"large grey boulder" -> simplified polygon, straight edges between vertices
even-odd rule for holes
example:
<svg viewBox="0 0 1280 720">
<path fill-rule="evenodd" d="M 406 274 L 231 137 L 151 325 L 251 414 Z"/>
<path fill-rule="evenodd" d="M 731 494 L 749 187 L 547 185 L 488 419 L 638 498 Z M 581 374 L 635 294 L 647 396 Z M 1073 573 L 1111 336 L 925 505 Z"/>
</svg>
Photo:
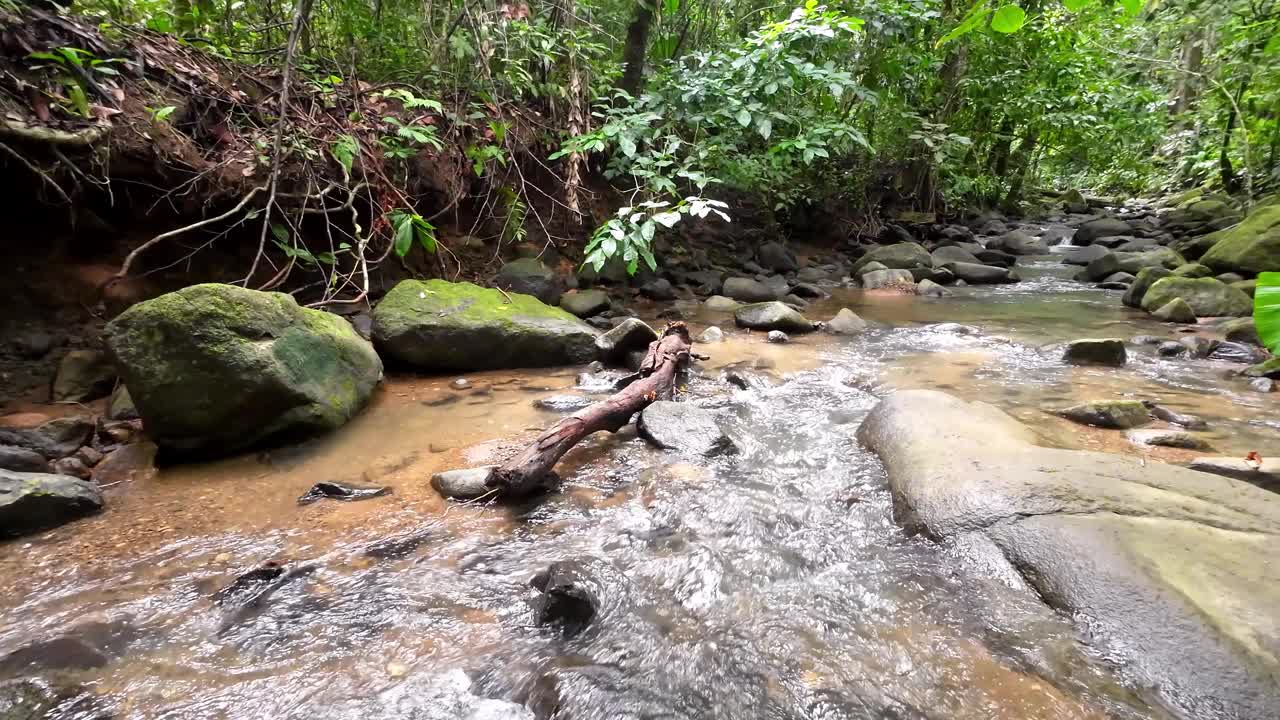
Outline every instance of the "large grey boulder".
<svg viewBox="0 0 1280 720">
<path fill-rule="evenodd" d="M 957 246 L 944 246 L 934 250 L 931 254 L 934 267 L 939 268 L 943 267 L 947 262 L 961 262 L 973 264 L 982 264 L 980 260 L 972 253 L 964 248 Z"/>
<path fill-rule="evenodd" d="M 1253 301 L 1245 293 L 1214 278 L 1187 278 L 1172 276 L 1157 280 L 1145 293 L 1142 300 L 1142 308 L 1152 313 L 1176 299 L 1184 300 L 1197 317 L 1219 317 L 1223 316 L 1240 317 L 1252 315 Z"/>
<path fill-rule="evenodd" d="M 796 256 L 790 249 L 778 242 L 769 242 L 760 246 L 757 251 L 757 258 L 761 266 L 777 272 L 789 272 L 797 270 L 799 266 Z"/>
<path fill-rule="evenodd" d="M 736 324 L 740 327 L 759 330 L 780 330 L 785 332 L 804 333 L 815 329 L 814 324 L 797 311 L 783 303 L 774 301 L 748 305 L 738 308 L 734 315 Z"/>
<path fill-rule="evenodd" d="M 502 266 L 494 280 L 494 285 L 509 292 L 530 295 L 549 305 L 557 305 L 563 291 L 554 271 L 544 265 L 537 258 L 520 258 Z"/>
<path fill-rule="evenodd" d="M 1114 338 L 1105 338 L 1101 339 L 1082 339 L 1069 342 L 1063 352 L 1063 361 L 1069 364 L 1086 365 L 1123 366 L 1127 361 L 1127 352 L 1123 340 Z"/>
<path fill-rule="evenodd" d="M 901 269 L 885 269 L 862 273 L 860 279 L 861 286 L 867 290 L 874 290 L 894 287 L 915 289 L 915 280 L 912 271 Z"/>
<path fill-rule="evenodd" d="M 1018 256 L 1049 254 L 1049 248 L 1045 242 L 1020 230 L 1013 230 L 998 238 L 999 243 L 988 243 L 987 248 L 1001 250 Z"/>
<path fill-rule="evenodd" d="M 1061 263 L 1082 266 L 1086 266 L 1091 262 L 1103 256 L 1110 254 L 1110 250 L 1103 246 L 1099 245 L 1090 245 L 1063 253 Z"/>
<path fill-rule="evenodd" d="M 764 302 L 777 299 L 779 295 L 775 290 L 754 279 L 741 277 L 731 277 L 724 281 L 722 289 L 723 295 L 737 301 L 750 303 L 759 302 Z"/>
<path fill-rule="evenodd" d="M 1136 274 L 1135 279 L 1122 298 L 1122 303 L 1127 306 L 1137 308 L 1142 307 L 1142 302 L 1147 292 L 1154 283 L 1173 274 L 1169 270 L 1159 267 L 1144 268 Z"/>
<path fill-rule="evenodd" d="M 529 295 L 502 292 L 468 283 L 453 283 L 442 280 L 406 280 L 397 284 L 373 310 L 373 339 L 378 348 L 390 361 L 416 369 L 432 371 L 541 367 L 584 363 L 595 359 L 596 331 L 568 312 L 548 305 Z"/>
<path fill-rule="evenodd" d="M 106 342 L 146 428 L 158 445 L 171 452 L 204 455 L 228 454 L 266 444 L 289 441 L 335 429 L 348 421 L 363 408 L 382 377 L 382 364 L 372 345 L 360 336 L 344 318 L 328 313 L 299 307 L 291 295 L 256 291 L 229 285 L 207 284 L 193 286 L 134 305 L 106 326 Z"/>
<path fill-rule="evenodd" d="M 0 538 L 20 536 L 52 528 L 99 511 L 103 505 L 102 493 L 96 484 L 64 475 L 20 472 L 0 470 Z"/>
<path fill-rule="evenodd" d="M 712 455 L 733 451 L 734 445 L 721 428 L 713 412 L 687 403 L 666 401 L 655 401 L 640 412 L 637 428 L 640 435 L 660 448 L 678 450 L 703 455 Z"/>
<path fill-rule="evenodd" d="M 922 246 L 913 242 L 904 242 L 892 245 L 874 248 L 857 261 L 853 268 L 853 275 L 858 275 L 863 266 L 871 262 L 878 262 L 889 269 L 910 269 L 918 267 L 932 267 L 933 263 L 929 252 Z"/>
<path fill-rule="evenodd" d="M 1102 218 L 1084 223 L 1077 230 L 1073 240 L 1075 245 L 1090 245 L 1099 238 L 1132 235 L 1134 229 L 1128 222 L 1112 218 Z"/>
<path fill-rule="evenodd" d="M 600 359 L 606 363 L 615 364 L 622 364 L 629 353 L 646 351 L 651 343 L 658 339 L 658 334 L 646 323 L 636 318 L 627 318 L 612 329 L 596 338 L 595 343 Z"/>
<path fill-rule="evenodd" d="M 963 280 L 969 284 L 998 284 L 1009 283 L 1018 281 L 1017 275 L 1007 268 L 988 265 L 981 265 L 963 262 L 949 262 L 942 265 L 941 269 L 951 272 L 955 278 Z"/>
<path fill-rule="evenodd" d="M 559 303 L 561 308 L 580 318 L 588 318 L 609 309 L 611 304 L 608 295 L 604 291 L 596 289 L 588 289 L 566 294 L 561 297 Z"/>
<path fill-rule="evenodd" d="M 1280 497 L 1249 484 L 1134 457 L 1039 447 L 1029 429 L 991 405 L 967 402 L 937 391 L 902 391 L 882 400 L 860 427 L 857 437 L 883 460 L 894 499 L 895 519 L 908 529 L 938 539 L 954 539 L 1021 580 L 1040 598 L 1069 617 L 1087 619 L 1086 631 L 1101 652 L 1121 660 L 1140 685 L 1156 688 L 1187 717 L 1275 718 L 1280 702 L 1280 625 L 1275 622 L 1280 593 Z"/>
</svg>

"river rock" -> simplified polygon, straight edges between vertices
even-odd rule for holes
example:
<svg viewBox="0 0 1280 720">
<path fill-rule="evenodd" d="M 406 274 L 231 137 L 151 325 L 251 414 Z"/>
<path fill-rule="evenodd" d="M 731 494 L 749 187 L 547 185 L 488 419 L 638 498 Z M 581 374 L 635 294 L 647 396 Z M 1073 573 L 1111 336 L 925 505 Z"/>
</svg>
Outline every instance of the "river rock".
<svg viewBox="0 0 1280 720">
<path fill-rule="evenodd" d="M 1150 287 L 1156 282 L 1172 275 L 1170 271 L 1161 267 L 1155 268 L 1145 268 L 1137 273 L 1133 282 L 1126 291 L 1122 299 L 1122 303 L 1127 306 L 1137 308 L 1142 307 L 1142 301 Z"/>
<path fill-rule="evenodd" d="M 100 489 L 95 484 L 76 478 L 57 474 L 17 472 L 0 469 L 0 537 L 14 537 L 42 531 L 97 512 L 103 508 L 103 497 Z"/>
<path fill-rule="evenodd" d="M 125 385 L 119 384 L 112 393 L 108 402 L 105 415 L 109 420 L 135 420 L 140 418 L 138 411 Z"/>
<path fill-rule="evenodd" d="M 647 350 L 650 344 L 659 338 L 657 332 L 644 322 L 636 318 L 626 318 L 611 330 L 597 337 L 595 343 L 600 359 L 608 364 L 618 364 L 624 361 L 628 353 Z"/>
<path fill-rule="evenodd" d="M 724 333 L 719 327 L 713 326 L 709 326 L 697 337 L 696 342 L 706 344 L 718 343 L 724 341 Z"/>
<path fill-rule="evenodd" d="M 1133 228 L 1128 222 L 1113 218 L 1102 218 L 1084 223 L 1078 228 L 1074 237 L 1075 244 L 1082 245 L 1090 245 L 1100 238 L 1120 236 L 1129 236 L 1133 234 Z"/>
<path fill-rule="evenodd" d="M 964 262 L 974 264 L 982 264 L 974 254 L 964 248 L 957 246 L 943 246 L 934 250 L 931 254 L 934 267 L 940 268 L 949 262 Z"/>
<path fill-rule="evenodd" d="M 28 449 L 38 453 L 50 461 L 72 455 L 81 447 L 91 441 L 97 426 L 93 418 L 86 416 L 71 416 L 47 421 L 34 428 L 0 428 L 0 445 L 5 445 Z"/>
<path fill-rule="evenodd" d="M 640 435 L 660 448 L 677 450 L 702 455 L 712 455 L 733 451 L 734 445 L 720 427 L 715 415 L 710 411 L 688 403 L 667 401 L 655 401 L 640 412 L 637 428 Z"/>
<path fill-rule="evenodd" d="M 1120 259 L 1114 252 L 1109 252 L 1088 263 L 1082 271 L 1076 275 L 1075 279 L 1086 282 L 1098 282 L 1120 270 Z"/>
<path fill-rule="evenodd" d="M 789 288 L 789 294 L 806 299 L 819 299 L 827 296 L 827 293 L 817 286 L 807 283 L 800 282 L 794 285 Z"/>
<path fill-rule="evenodd" d="M 535 400 L 533 404 L 536 408 L 558 413 L 571 413 L 576 412 L 592 405 L 594 401 L 590 398 L 581 395 L 569 394 L 560 394 L 546 397 Z"/>
<path fill-rule="evenodd" d="M 59 365 L 51 393 L 53 402 L 86 402 L 105 397 L 111 393 L 116 380 L 116 372 L 108 356 L 104 353 L 94 350 L 71 350 L 64 355 Z"/>
<path fill-rule="evenodd" d="M 1088 203 L 1078 189 L 1070 189 L 1064 193 L 1059 198 L 1063 205 L 1063 210 L 1068 213 L 1077 214 L 1083 214 L 1088 212 L 1089 207 Z"/>
<path fill-rule="evenodd" d="M 436 371 L 539 367 L 585 363 L 595 358 L 596 331 L 563 309 L 546 305 L 530 295 L 510 292 L 509 297 L 495 289 L 482 288 L 470 283 L 454 283 L 442 280 L 405 280 L 397 284 L 374 309 L 374 342 L 388 360 L 420 370 Z"/>
<path fill-rule="evenodd" d="M 1007 268 L 959 262 L 947 262 L 941 268 L 950 272 L 957 278 L 963 280 L 969 284 L 998 284 L 1016 282 L 1018 277 Z"/>
<path fill-rule="evenodd" d="M 1074 406 L 1054 413 L 1076 423 L 1097 427 L 1112 429 L 1130 429 L 1147 424 L 1150 420 L 1150 411 L 1143 402 L 1135 400 L 1101 400 Z"/>
<path fill-rule="evenodd" d="M 929 279 L 922 279 L 917 285 L 916 291 L 918 295 L 937 298 L 945 296 L 946 292 L 942 286 L 935 282 Z"/>
<path fill-rule="evenodd" d="M 899 524 L 932 538 L 962 540 L 1029 585 L 1032 593 L 1070 618 L 1085 620 L 1091 645 L 1120 662 L 1139 685 L 1161 688 L 1160 696 L 1186 717 L 1272 718 L 1280 704 L 1280 660 L 1271 649 L 1280 646 L 1280 626 L 1273 621 L 1280 594 L 1280 497 L 1247 484 L 1161 463 L 1113 454 L 1038 447 L 1030 430 L 991 405 L 963 401 L 935 391 L 905 391 L 882 400 L 858 430 L 859 440 L 880 456 L 886 470 Z"/>
<path fill-rule="evenodd" d="M 93 474 L 89 466 L 82 460 L 78 457 L 72 456 L 55 460 L 50 463 L 50 471 L 52 474 L 77 478 L 83 480 L 90 480 Z"/>
<path fill-rule="evenodd" d="M 904 269 L 909 270 L 916 267 L 932 267 L 933 263 L 930 254 L 923 246 L 913 242 L 903 242 L 892 245 L 874 248 L 868 252 L 854 264 L 853 271 L 854 276 L 859 275 L 859 271 L 870 262 L 878 262 L 888 269 Z"/>
<path fill-rule="evenodd" d="M 1264 394 L 1274 392 L 1276 385 L 1275 381 L 1269 378 L 1255 378 L 1249 381 L 1250 390 Z"/>
<path fill-rule="evenodd" d="M 1273 458 L 1262 458 L 1257 467 L 1240 457 L 1212 456 L 1196 458 L 1188 465 L 1191 469 L 1235 479 L 1261 487 L 1280 491 L 1280 460 Z"/>
<path fill-rule="evenodd" d="M 602 313 L 610 308 L 610 298 L 604 291 L 596 289 L 588 289 L 565 294 L 560 297 L 560 307 L 570 313 L 580 318 L 587 318 Z"/>
<path fill-rule="evenodd" d="M 494 280 L 494 285 L 510 293 L 517 293 L 533 296 L 543 303 L 553 306 L 558 304 L 562 293 L 562 289 L 554 271 L 542 264 L 538 259 L 531 257 L 524 257 L 502 265 Z"/>
<path fill-rule="evenodd" d="M 1079 365 L 1099 365 L 1119 367 L 1124 365 L 1127 360 L 1127 354 L 1123 340 L 1114 338 L 1105 339 L 1083 339 L 1070 342 L 1065 347 L 1062 358 L 1065 363 Z"/>
<path fill-rule="evenodd" d="M 471 500 L 491 494 L 492 489 L 487 486 L 486 482 L 491 472 L 496 466 L 486 466 L 482 467 L 452 470 L 434 474 L 431 479 L 431 486 L 444 497 L 461 500 Z"/>
<path fill-rule="evenodd" d="M 1252 366 L 1243 371 L 1243 376 L 1256 378 L 1259 377 L 1280 380 L 1280 356 Z"/>
<path fill-rule="evenodd" d="M 747 305 L 739 308 L 734 315 L 736 324 L 740 327 L 758 330 L 780 330 L 785 332 L 802 333 L 814 330 L 814 324 L 794 309 L 780 302 L 775 301 Z"/>
<path fill-rule="evenodd" d="M 778 242 L 767 242 L 759 247 L 757 251 L 757 257 L 759 264 L 765 268 L 778 272 L 791 272 L 797 270 L 799 265 L 795 255 L 790 249 Z"/>
<path fill-rule="evenodd" d="M 1020 230 L 1013 230 L 1000 237 L 998 245 L 988 244 L 988 248 L 1007 251 L 1012 254 L 1021 256 L 1032 255 L 1044 255 L 1050 252 L 1046 243 L 1038 238 L 1031 236 Z"/>
<path fill-rule="evenodd" d="M 843 307 L 834 317 L 825 324 L 825 330 L 830 333 L 840 335 L 854 335 L 864 332 L 868 327 L 866 322 L 851 310 Z"/>
<path fill-rule="evenodd" d="M 1172 271 L 1173 275 L 1179 277 L 1196 278 L 1209 277 L 1214 275 L 1213 271 L 1206 266 L 1198 263 L 1186 263 L 1179 266 Z"/>
<path fill-rule="evenodd" d="M 1207 440 L 1192 433 L 1179 429 L 1140 429 L 1127 431 L 1126 438 L 1133 444 L 1143 446 L 1156 446 L 1191 450 L 1208 451 L 1213 450 Z"/>
<path fill-rule="evenodd" d="M 1257 330 L 1253 317 L 1244 317 L 1228 321 L 1221 326 L 1225 339 L 1229 341 L 1247 344 L 1262 347 L 1262 342 Z"/>
<path fill-rule="evenodd" d="M 0 445 L 0 470 L 27 473 L 47 473 L 49 468 L 48 462 L 42 454 L 31 449 L 7 445 Z"/>
<path fill-rule="evenodd" d="M 664 301 L 674 300 L 677 296 L 675 289 L 671 282 L 665 278 L 656 278 L 641 285 L 640 289 L 640 293 L 644 296 L 653 300 Z"/>
<path fill-rule="evenodd" d="M 1178 342 L 1186 347 L 1190 356 L 1196 358 L 1207 358 L 1217 347 L 1220 341 L 1201 335 L 1190 335 L 1180 339 Z"/>
<path fill-rule="evenodd" d="M 724 281 L 722 292 L 728 297 L 738 301 L 751 303 L 758 302 L 764 302 L 777 299 L 778 295 L 773 289 L 754 279 L 739 277 L 731 277 Z"/>
<path fill-rule="evenodd" d="M 1185 300 L 1197 317 L 1212 317 L 1225 316 L 1240 317 L 1252 314 L 1253 304 L 1251 299 L 1242 292 L 1213 278 L 1191 278 L 1167 277 L 1155 282 L 1142 298 L 1142 308 L 1151 312 L 1178 298 Z"/>
<path fill-rule="evenodd" d="M 1213 233 L 1205 237 L 1206 242 L 1212 243 L 1200 261 L 1217 273 L 1234 272 L 1250 277 L 1268 271 L 1280 271 L 1280 197 L 1253 209 L 1245 219 L 1237 225 Z"/>
<path fill-rule="evenodd" d="M 192 286 L 134 305 L 106 326 L 106 341 L 148 431 L 161 447 L 176 453 L 208 455 L 225 454 L 279 441 L 289 441 L 338 428 L 363 408 L 382 376 L 382 364 L 370 343 L 359 336 L 343 318 L 326 312 L 300 308 L 290 294 L 257 292 L 229 285 L 208 284 Z"/>
<path fill-rule="evenodd" d="M 1229 341 L 1223 341 L 1216 344 L 1208 355 L 1210 359 L 1229 362 L 1253 365 L 1265 361 L 1270 357 L 1270 353 L 1259 347 L 1251 345 Z"/>
<path fill-rule="evenodd" d="M 1151 313 L 1154 318 L 1164 322 L 1187 324 L 1195 324 L 1197 320 L 1195 313 L 1183 298 L 1175 298 Z"/>
<path fill-rule="evenodd" d="M 1078 249 L 1074 249 L 1063 254 L 1061 259 L 1061 263 L 1082 266 L 1086 266 L 1091 262 L 1101 257 L 1108 255 L 1111 251 L 1100 245 L 1089 245 Z"/>
<path fill-rule="evenodd" d="M 768 343 L 783 344 L 790 342 L 790 338 L 783 332 L 779 330 L 768 331 L 767 339 Z"/>
<path fill-rule="evenodd" d="M 888 270 L 889 268 L 878 262 L 873 261 L 867 263 L 857 270 L 854 275 L 860 278 L 864 275 L 874 272 Z"/>
<path fill-rule="evenodd" d="M 1160 267 L 1170 270 L 1180 267 L 1186 264 L 1185 258 L 1171 249 L 1164 247 L 1159 247 L 1148 251 L 1136 253 L 1117 253 L 1119 260 L 1119 269 L 1135 275 L 1143 269 L 1151 267 Z"/>
<path fill-rule="evenodd" d="M 742 305 L 741 303 L 731 298 L 719 295 L 715 295 L 705 300 L 703 305 L 707 310 L 715 312 L 732 312 Z"/>
<path fill-rule="evenodd" d="M 867 290 L 874 290 L 890 288 L 910 288 L 914 290 L 915 284 L 914 276 L 910 270 L 898 269 L 885 269 L 861 274 L 860 281 L 863 288 Z"/>
</svg>

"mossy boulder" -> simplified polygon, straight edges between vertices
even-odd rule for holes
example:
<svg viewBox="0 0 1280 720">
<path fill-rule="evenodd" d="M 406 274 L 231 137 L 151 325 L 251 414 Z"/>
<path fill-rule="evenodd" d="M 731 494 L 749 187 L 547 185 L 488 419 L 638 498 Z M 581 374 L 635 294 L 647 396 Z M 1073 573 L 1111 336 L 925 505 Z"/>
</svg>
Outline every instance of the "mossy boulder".
<svg viewBox="0 0 1280 720">
<path fill-rule="evenodd" d="M 1198 263 L 1186 263 L 1178 267 L 1173 270 L 1173 275 L 1180 277 L 1197 278 L 1209 277 L 1214 275 L 1213 271 L 1206 266 Z"/>
<path fill-rule="evenodd" d="M 532 296 L 516 293 L 505 295 L 498 290 L 442 280 L 405 280 L 396 285 L 373 310 L 373 340 L 388 361 L 420 370 L 443 371 L 555 366 L 589 362 L 596 357 L 596 331 L 565 310 L 544 304 Z"/>
<path fill-rule="evenodd" d="M 255 291 L 228 285 L 202 283 L 133 306 L 106 326 L 106 342 L 148 432 L 160 447 L 173 454 L 208 456 L 226 454 L 321 433 L 341 426 L 362 409 L 382 376 L 382 363 L 370 343 L 359 336 L 347 321 L 331 313 L 301 308 L 290 295 Z"/>
<path fill-rule="evenodd" d="M 1162 267 L 1150 267 L 1142 270 L 1137 273 L 1134 281 L 1126 292 L 1122 299 L 1123 304 L 1130 307 L 1138 308 L 1142 307 L 1142 301 L 1146 293 L 1155 282 L 1172 275 L 1172 272 Z"/>
<path fill-rule="evenodd" d="M 858 276 L 863 267 L 873 262 L 878 262 L 887 269 L 910 269 L 918 267 L 933 268 L 933 260 L 929 252 L 920 244 L 912 242 L 904 242 L 886 246 L 878 247 L 868 252 L 854 264 L 852 271 L 853 276 Z"/>
<path fill-rule="evenodd" d="M 1168 303 L 1152 312 L 1153 317 L 1164 322 L 1187 324 L 1195 324 L 1198 319 L 1187 302 L 1181 298 L 1175 298 Z"/>
<path fill-rule="evenodd" d="M 1214 278 L 1198 278 L 1166 277 L 1154 283 L 1143 297 L 1141 307 L 1149 312 L 1153 312 L 1165 306 L 1175 299 L 1180 298 L 1186 302 L 1197 317 L 1243 317 L 1252 314 L 1252 301 L 1246 294 Z"/>
<path fill-rule="evenodd" d="M 1199 261 L 1216 272 L 1235 272 L 1247 276 L 1251 276 L 1270 271 L 1280 271 L 1280 200 L 1274 200 L 1268 204 L 1259 206 L 1237 225 L 1205 236 L 1213 244 Z"/>
</svg>

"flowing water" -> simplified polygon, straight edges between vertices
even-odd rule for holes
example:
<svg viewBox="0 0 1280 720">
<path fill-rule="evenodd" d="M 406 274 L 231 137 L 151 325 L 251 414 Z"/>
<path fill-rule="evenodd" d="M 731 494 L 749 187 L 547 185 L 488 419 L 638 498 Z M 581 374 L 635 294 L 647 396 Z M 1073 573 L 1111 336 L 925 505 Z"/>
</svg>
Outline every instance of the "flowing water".
<svg viewBox="0 0 1280 720">
<path fill-rule="evenodd" d="M 447 378 L 391 378 L 364 415 L 337 434 L 293 448 L 202 465 L 168 468 L 109 488 L 105 514 L 0 549 L 0 654 L 65 635 L 86 639 L 98 652 L 87 658 L 46 641 L 34 655 L 52 669 L 0 667 L 8 675 L 32 673 L 84 693 L 63 716 L 186 719 L 241 718 L 507 720 L 554 717 L 574 720 L 924 718 L 988 719 L 1170 718 L 1151 689 L 1132 686 L 1105 646 L 960 548 L 905 535 L 894 523 L 883 469 L 853 438 L 857 425 L 881 395 L 895 388 L 928 387 L 994 403 L 1035 427 L 1050 444 L 1185 460 L 1183 450 L 1135 450 L 1117 433 L 1072 426 L 1043 411 L 1083 400 L 1125 396 L 1151 399 L 1207 418 L 1218 451 L 1280 453 L 1276 402 L 1251 392 L 1222 365 L 1163 359 L 1139 349 L 1124 370 L 1063 367 L 1048 344 L 1076 337 L 1174 333 L 1120 306 L 1117 295 L 1066 281 L 1067 270 L 1047 260 L 1026 267 L 1021 285 L 960 290 L 941 300 L 842 292 L 809 312 L 822 318 L 847 305 L 877 326 L 858 337 L 807 336 L 781 347 L 727 327 L 724 315 L 695 315 L 695 332 L 714 321 L 728 330 L 728 342 L 698 348 L 712 356 L 690 380 L 686 400 L 716 410 L 740 451 L 711 459 L 653 450 L 630 431 L 594 437 L 561 462 L 562 489 L 527 505 L 445 504 L 428 486 L 433 471 L 495 462 L 557 416 L 532 406 L 537 398 L 574 392 L 576 369 L 471 374 L 460 390 Z M 553 561 L 572 561 L 593 580 L 602 604 L 593 624 L 573 638 L 535 624 L 529 578 Z M 269 559 L 291 568 L 259 602 L 231 609 L 214 604 L 214 592 Z M 391 486 L 394 494 L 360 502 L 296 505 L 296 498 L 322 479 Z M 764 380 L 744 391 L 719 380 L 725 366 L 749 369 Z"/>
</svg>

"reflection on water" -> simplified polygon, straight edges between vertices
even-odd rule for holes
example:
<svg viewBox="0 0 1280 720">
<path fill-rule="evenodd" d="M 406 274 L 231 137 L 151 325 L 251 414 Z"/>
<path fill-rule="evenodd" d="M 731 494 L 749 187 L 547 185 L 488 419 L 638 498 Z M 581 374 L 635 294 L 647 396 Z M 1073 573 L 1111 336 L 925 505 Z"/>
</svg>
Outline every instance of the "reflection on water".
<svg viewBox="0 0 1280 720">
<path fill-rule="evenodd" d="M 448 378 L 392 378 L 367 412 L 340 433 L 301 446 L 199 466 L 165 468 L 157 477 L 110 488 L 106 514 L 24 541 L 0 546 L 0 653 L 71 632 L 99 652 L 91 664 L 42 675 L 83 689 L 121 718 L 546 718 L 885 718 L 1164 718 L 1147 694 L 1127 686 L 1081 642 L 1071 626 L 1014 583 L 991 575 L 963 544 L 941 548 L 894 527 L 882 469 L 852 438 L 857 423 L 883 393 L 898 387 L 932 387 L 995 403 L 1028 422 L 1054 444 L 1134 453 L 1118 433 L 1081 430 L 1043 411 L 1102 396 L 1152 398 L 1210 421 L 1211 441 L 1225 453 L 1278 452 L 1274 401 L 1249 393 L 1221 369 L 1138 350 L 1125 370 L 1064 368 L 1046 345 L 1074 337 L 1172 333 L 1119 305 L 1114 295 L 1063 281 L 1057 267 L 1031 266 L 1022 285 L 958 290 L 941 301 L 843 292 L 814 306 L 810 316 L 824 319 L 846 304 L 878 326 L 858 338 L 808 336 L 782 347 L 733 329 L 725 343 L 699 348 L 714 357 L 689 384 L 687 400 L 716 410 L 742 452 L 709 460 L 651 450 L 630 431 L 594 437 L 562 462 L 562 491 L 520 507 L 446 505 L 426 483 L 437 470 L 494 462 L 558 416 L 533 405 L 534 400 L 575 392 L 575 369 L 470 374 L 463 388 Z M 580 561 L 606 591 L 601 612 L 589 630 L 568 640 L 533 624 L 529 578 L 558 559 Z M 297 568 L 256 604 L 219 608 L 210 596 L 231 579 L 269 559 Z M 297 496 L 322 479 L 392 486 L 395 494 L 363 502 L 296 505 Z M 718 379 L 726 365 L 760 367 L 787 381 L 740 390 Z M 929 326 L 943 321 L 975 326 L 980 332 Z M 106 645 L 84 628 L 111 628 Z M 727 320 L 704 313 L 693 324 Z"/>
</svg>

